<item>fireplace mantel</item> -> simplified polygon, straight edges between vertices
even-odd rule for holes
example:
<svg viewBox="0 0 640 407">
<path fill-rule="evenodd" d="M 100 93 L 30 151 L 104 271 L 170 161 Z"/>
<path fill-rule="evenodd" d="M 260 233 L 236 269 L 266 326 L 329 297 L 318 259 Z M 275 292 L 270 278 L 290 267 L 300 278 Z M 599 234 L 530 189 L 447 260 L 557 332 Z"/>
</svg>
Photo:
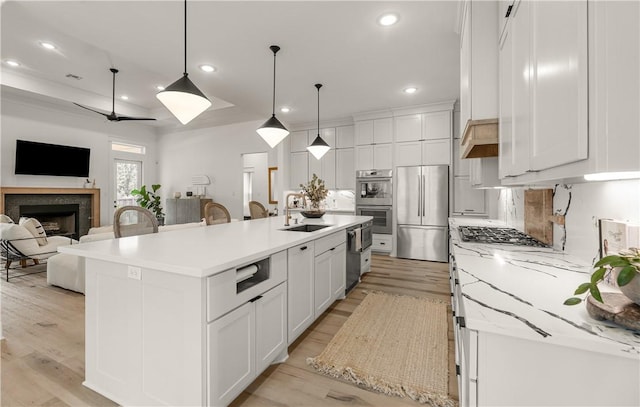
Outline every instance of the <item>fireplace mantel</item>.
<svg viewBox="0 0 640 407">
<path fill-rule="evenodd" d="M 96 188 L 59 188 L 37 187 L 0 187 L 0 213 L 5 213 L 5 200 L 7 195 L 91 195 L 91 226 L 96 227 L 100 226 L 100 189 Z"/>
</svg>

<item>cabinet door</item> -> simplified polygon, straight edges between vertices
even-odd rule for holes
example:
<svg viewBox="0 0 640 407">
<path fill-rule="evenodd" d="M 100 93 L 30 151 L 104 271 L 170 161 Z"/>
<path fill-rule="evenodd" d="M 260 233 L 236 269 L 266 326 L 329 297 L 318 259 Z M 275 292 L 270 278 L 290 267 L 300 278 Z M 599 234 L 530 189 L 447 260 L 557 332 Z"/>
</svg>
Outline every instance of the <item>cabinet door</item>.
<svg viewBox="0 0 640 407">
<path fill-rule="evenodd" d="M 321 178 L 325 181 L 325 185 L 327 189 L 336 189 L 336 150 L 330 149 L 321 159 Z"/>
<path fill-rule="evenodd" d="M 355 131 L 354 126 L 342 126 L 336 128 L 336 148 L 340 149 L 345 148 L 353 148 L 355 145 Z"/>
<path fill-rule="evenodd" d="M 464 130 L 469 119 L 471 119 L 471 30 L 471 13 L 472 1 L 464 1 L 462 4 L 462 23 L 460 37 L 460 131 Z"/>
<path fill-rule="evenodd" d="M 227 405 L 248 385 L 256 378 L 255 361 L 255 312 L 253 303 L 247 303 L 240 307 L 211 323 L 207 327 L 208 357 L 208 405 L 213 406 Z"/>
<path fill-rule="evenodd" d="M 256 373 L 259 374 L 267 368 L 275 359 L 280 354 L 286 349 L 287 345 L 287 283 L 285 282 L 265 293 L 259 300 L 255 301 L 256 329 Z"/>
<path fill-rule="evenodd" d="M 422 142 L 422 160 L 424 165 L 450 165 L 451 148 L 450 139 L 440 139 L 436 140 L 426 140 Z"/>
<path fill-rule="evenodd" d="M 346 243 L 342 243 L 332 250 L 331 265 L 331 284 L 332 298 L 334 299 L 343 298 L 345 294 L 346 284 Z"/>
<path fill-rule="evenodd" d="M 514 165 L 513 160 L 514 156 L 513 145 L 512 100 L 512 40 L 511 35 L 508 29 L 503 33 L 499 51 L 499 143 L 499 176 L 502 178 L 514 175 Z"/>
<path fill-rule="evenodd" d="M 332 252 L 330 250 L 315 257 L 314 270 L 314 315 L 316 319 L 330 306 L 333 301 L 331 282 L 331 264 Z"/>
<path fill-rule="evenodd" d="M 531 76 L 530 37 L 530 1 L 520 1 L 512 12 L 513 18 L 510 24 L 510 31 L 512 42 L 512 120 L 513 124 L 511 142 L 511 174 L 505 175 L 521 175 L 530 169 L 529 151 L 530 129 L 531 118 L 530 113 Z"/>
<path fill-rule="evenodd" d="M 418 114 L 412 114 L 414 115 L 399 116 L 394 118 L 395 130 L 395 141 L 400 142 L 417 141 L 422 139 L 422 115 Z"/>
<path fill-rule="evenodd" d="M 374 139 L 373 135 L 374 133 L 374 125 L 373 120 L 363 120 L 355 123 L 355 137 L 356 145 L 368 145 L 373 143 Z"/>
<path fill-rule="evenodd" d="M 354 148 L 348 148 L 346 149 L 340 149 L 336 150 L 336 189 L 344 189 L 355 190 L 355 173 Z"/>
<path fill-rule="evenodd" d="M 388 143 L 386 144 L 375 144 L 373 147 L 373 166 L 370 168 L 381 169 L 393 169 L 392 156 L 393 152 L 392 143 Z"/>
<path fill-rule="evenodd" d="M 298 190 L 300 184 L 305 184 L 308 180 L 308 152 L 296 152 L 290 154 L 290 189 Z"/>
<path fill-rule="evenodd" d="M 422 165 L 422 141 L 414 141 L 412 142 L 407 142 L 395 143 L 395 166 L 407 166 Z"/>
<path fill-rule="evenodd" d="M 531 2 L 532 18 L 532 39 L 534 62 L 533 121 L 533 138 L 530 146 L 532 170 L 537 171 L 585 159 L 588 155 L 588 107 L 587 103 L 588 81 L 587 36 L 587 1 L 565 1 L 551 2 Z"/>
<path fill-rule="evenodd" d="M 288 249 L 287 253 L 288 261 L 288 278 L 287 282 L 288 300 L 288 344 L 290 344 L 314 321 L 314 294 L 313 289 L 314 277 L 313 273 L 314 269 L 314 249 L 313 242 L 309 242 L 304 244 Z"/>
<path fill-rule="evenodd" d="M 321 159 L 317 159 L 313 154 L 308 153 L 307 155 L 308 165 L 308 169 L 307 180 L 310 180 L 315 173 L 319 178 L 322 178 L 322 161 L 328 153 L 328 151 Z"/>
<path fill-rule="evenodd" d="M 485 203 L 485 191 L 481 189 L 476 189 L 472 188 L 468 177 L 454 177 L 454 212 L 464 214 L 474 214 L 481 215 L 486 214 Z"/>
<path fill-rule="evenodd" d="M 452 133 L 452 120 L 451 111 L 447 110 L 447 111 L 428 113 L 423 115 L 423 137 L 425 140 L 444 139 L 442 138 L 451 139 Z"/>
<path fill-rule="evenodd" d="M 355 151 L 356 153 L 356 170 L 364 170 L 373 169 L 374 167 L 373 145 L 361 145 L 357 146 Z"/>
<path fill-rule="evenodd" d="M 307 152 L 306 147 L 309 145 L 307 131 L 296 131 L 291 133 L 288 137 L 290 138 L 290 152 Z"/>
<path fill-rule="evenodd" d="M 393 140 L 393 123 L 392 118 L 386 118 L 382 119 L 375 119 L 373 122 L 373 143 L 377 144 L 380 143 L 391 143 Z"/>
</svg>

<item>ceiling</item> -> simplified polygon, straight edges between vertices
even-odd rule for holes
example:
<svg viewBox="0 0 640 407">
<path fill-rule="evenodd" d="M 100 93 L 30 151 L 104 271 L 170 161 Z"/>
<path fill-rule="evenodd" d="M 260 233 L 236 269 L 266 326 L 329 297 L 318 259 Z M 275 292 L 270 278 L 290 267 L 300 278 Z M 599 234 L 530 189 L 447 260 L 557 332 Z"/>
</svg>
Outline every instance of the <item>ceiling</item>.
<svg viewBox="0 0 640 407">
<path fill-rule="evenodd" d="M 292 109 L 289 113 L 276 112 L 277 118 L 291 126 L 315 122 L 317 115 L 316 83 L 323 83 L 320 98 L 320 118 L 322 122 L 347 118 L 355 113 L 423 104 L 459 98 L 459 36 L 457 32 L 458 1 L 412 1 L 408 2 L 330 1 L 193 1 L 188 2 L 188 54 L 187 69 L 192 80 L 213 102 L 213 107 L 190 123 L 191 127 L 213 126 L 269 118 L 272 106 L 273 55 L 269 49 L 271 44 L 278 44 L 276 109 L 286 105 Z M 1 10 L 1 49 L 3 89 L 16 88 L 54 99 L 66 107 L 72 101 L 107 111 L 111 111 L 111 67 L 119 68 L 116 85 L 116 113 L 157 117 L 156 126 L 182 128 L 181 124 L 155 98 L 157 84 L 166 86 L 181 77 L 184 66 L 184 3 L 180 1 L 3 1 Z M 382 27 L 376 19 L 386 11 L 399 14 L 399 20 L 394 26 Z M 211 64 L 218 69 L 213 73 L 205 73 L 198 68 L 202 64 Z M 48 51 L 39 45 L 42 40 L 54 43 L 58 49 Z M 407 95 L 402 90 L 409 86 L 418 87 L 416 94 Z M 16 68 L 5 64 L 11 58 L 22 65 Z M 78 75 L 81 80 L 66 78 L 67 74 Z M 118 99 L 123 93 L 130 97 L 126 102 Z M 83 114 L 94 114 L 77 108 Z M 106 120 L 96 114 L 96 120 Z"/>
</svg>

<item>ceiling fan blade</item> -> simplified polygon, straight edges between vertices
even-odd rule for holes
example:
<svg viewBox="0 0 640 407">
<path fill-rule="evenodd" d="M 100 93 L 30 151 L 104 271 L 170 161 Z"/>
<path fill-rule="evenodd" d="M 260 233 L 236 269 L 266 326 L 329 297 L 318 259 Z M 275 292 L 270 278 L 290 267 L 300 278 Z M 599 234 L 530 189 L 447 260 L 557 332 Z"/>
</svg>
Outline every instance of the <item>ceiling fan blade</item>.
<svg viewBox="0 0 640 407">
<path fill-rule="evenodd" d="M 154 118 L 140 118 L 124 116 L 117 116 L 116 120 L 119 121 L 126 121 L 143 120 L 157 120 Z"/>
<path fill-rule="evenodd" d="M 78 104 L 74 102 L 72 103 L 75 104 L 75 105 L 85 109 L 93 112 L 96 113 L 100 114 L 108 118 L 110 118 L 110 115 L 106 113 L 101 112 L 97 110 L 95 110 L 91 108 Z"/>
</svg>

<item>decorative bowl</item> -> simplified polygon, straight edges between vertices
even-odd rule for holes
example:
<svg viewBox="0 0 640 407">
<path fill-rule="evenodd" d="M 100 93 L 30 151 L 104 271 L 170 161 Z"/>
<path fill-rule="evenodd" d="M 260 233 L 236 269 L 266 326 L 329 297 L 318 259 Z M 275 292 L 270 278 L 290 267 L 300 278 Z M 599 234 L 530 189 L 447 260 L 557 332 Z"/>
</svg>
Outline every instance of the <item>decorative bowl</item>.
<svg viewBox="0 0 640 407">
<path fill-rule="evenodd" d="M 319 211 L 301 211 L 302 216 L 303 216 L 306 218 L 318 218 L 322 217 L 325 213 L 326 212 L 321 210 Z"/>
</svg>

